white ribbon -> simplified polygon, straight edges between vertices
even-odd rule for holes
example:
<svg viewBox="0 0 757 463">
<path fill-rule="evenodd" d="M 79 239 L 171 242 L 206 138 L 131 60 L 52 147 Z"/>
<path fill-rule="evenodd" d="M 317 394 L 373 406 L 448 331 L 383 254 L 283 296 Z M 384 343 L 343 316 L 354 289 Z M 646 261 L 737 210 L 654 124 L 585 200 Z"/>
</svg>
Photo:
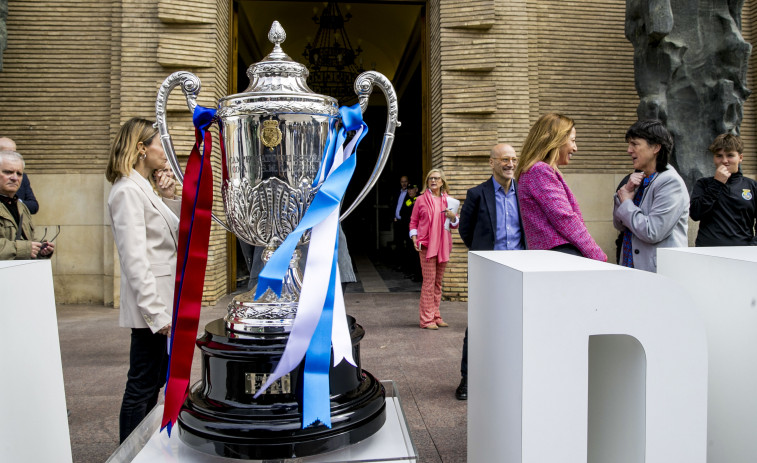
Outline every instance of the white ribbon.
<svg viewBox="0 0 757 463">
<path fill-rule="evenodd" d="M 299 365 L 308 349 L 310 340 L 319 321 L 326 298 L 331 271 L 341 208 L 337 206 L 326 219 L 312 227 L 310 241 L 297 314 L 283 355 L 273 372 L 254 396 L 256 398 L 275 381 L 291 371 Z M 334 367 L 344 359 L 353 366 L 357 366 L 352 354 L 352 346 L 341 287 L 340 275 L 337 267 L 335 281 L 332 332 L 332 346 L 334 357 Z M 326 177 L 344 162 L 346 154 L 352 153 L 364 129 L 360 128 L 346 146 L 339 146 L 334 161 Z"/>
</svg>

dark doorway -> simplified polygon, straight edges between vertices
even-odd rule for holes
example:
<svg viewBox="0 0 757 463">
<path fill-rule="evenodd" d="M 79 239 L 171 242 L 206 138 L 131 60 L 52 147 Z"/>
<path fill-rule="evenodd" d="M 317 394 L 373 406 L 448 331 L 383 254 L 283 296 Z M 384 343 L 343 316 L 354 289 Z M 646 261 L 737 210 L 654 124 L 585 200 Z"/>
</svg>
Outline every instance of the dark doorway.
<svg viewBox="0 0 757 463">
<path fill-rule="evenodd" d="M 342 14 L 351 16 L 344 26 L 353 48 L 361 47 L 362 67 L 366 70 L 375 70 L 387 76 L 394 86 L 398 96 L 400 126 L 396 130 L 394 143 L 388 162 L 376 185 L 359 206 L 342 224 L 351 254 L 359 254 L 377 258 L 390 255 L 393 237 L 393 212 L 389 204 L 399 187 L 399 177 L 406 174 L 413 183 L 422 183 L 423 158 L 430 159 L 424 139 L 424 122 L 428 112 L 423 110 L 424 68 L 427 61 L 425 54 L 425 1 L 344 2 L 337 4 Z M 282 45 L 283 50 L 293 59 L 307 65 L 307 59 L 303 54 L 306 47 L 315 38 L 319 25 L 312 19 L 319 16 L 325 5 L 324 1 L 304 1 L 298 2 L 276 1 L 237 0 L 233 4 L 236 23 L 233 29 L 236 53 L 232 58 L 235 68 L 236 92 L 243 92 L 248 86 L 247 68 L 267 55 L 273 48 L 266 37 L 273 21 L 279 21 L 287 33 L 287 39 Z M 359 147 L 357 169 L 347 193 L 345 207 L 350 204 L 369 178 L 380 150 L 386 125 L 386 101 L 380 89 L 375 89 L 364 117 L 370 131 Z"/>
</svg>

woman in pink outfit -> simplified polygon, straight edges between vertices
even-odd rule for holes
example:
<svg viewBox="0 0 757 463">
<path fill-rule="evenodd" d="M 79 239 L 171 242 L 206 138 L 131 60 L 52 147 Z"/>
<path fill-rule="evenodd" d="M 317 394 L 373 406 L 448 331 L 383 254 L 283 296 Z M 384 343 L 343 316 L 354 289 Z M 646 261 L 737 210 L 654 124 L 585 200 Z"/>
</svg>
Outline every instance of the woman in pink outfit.
<svg viewBox="0 0 757 463">
<path fill-rule="evenodd" d="M 415 248 L 419 253 L 423 279 L 419 307 L 421 328 L 436 330 L 440 327 L 448 327 L 441 317 L 439 308 L 441 300 L 443 274 L 449 258 L 452 245 L 452 238 L 450 230 L 445 228 L 445 220 L 450 218 L 450 228 L 458 228 L 458 219 L 455 213 L 448 209 L 447 201 L 449 189 L 443 173 L 440 169 L 432 169 L 427 173 L 424 191 L 417 199 L 413 209 L 409 225 L 411 238 Z"/>
<path fill-rule="evenodd" d="M 530 130 L 523 147 L 516 169 L 515 176 L 518 182 L 518 195 L 522 220 L 528 249 L 543 250 L 553 250 L 607 262 L 607 257 L 590 235 L 584 223 L 577 201 L 560 173 L 558 166 L 567 165 L 577 149 L 576 142 L 576 132 L 573 120 L 561 114 L 549 113 L 539 118 Z"/>
</svg>

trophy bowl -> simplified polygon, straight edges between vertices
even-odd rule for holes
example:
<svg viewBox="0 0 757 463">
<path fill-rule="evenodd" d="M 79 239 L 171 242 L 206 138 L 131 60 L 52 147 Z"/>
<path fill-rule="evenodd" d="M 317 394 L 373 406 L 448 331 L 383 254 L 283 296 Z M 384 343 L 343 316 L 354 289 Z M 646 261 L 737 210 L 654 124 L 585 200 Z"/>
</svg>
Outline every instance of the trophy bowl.
<svg viewBox="0 0 757 463">
<path fill-rule="evenodd" d="M 337 100 L 331 97 L 317 94 L 308 88 L 306 81 L 309 72 L 305 66 L 292 60 L 280 47 L 287 36 L 280 24 L 275 20 L 267 37 L 274 45 L 273 51 L 260 62 L 251 65 L 247 72 L 251 85 L 242 93 L 219 99 L 217 115 L 220 124 L 226 174 L 221 187 L 227 223 L 213 216 L 218 223 L 248 244 L 265 247 L 264 262 L 297 226 L 317 191 L 314 182 L 329 135 L 329 126 L 339 115 Z M 225 321 L 230 330 L 240 332 L 267 332 L 290 331 L 297 309 L 302 281 L 298 252 L 294 254 L 279 297 L 269 290 L 257 302 L 254 297 L 256 289 L 237 296 L 230 303 Z M 355 88 L 363 113 L 366 109 L 374 86 L 379 87 L 387 97 L 387 124 L 381 149 L 371 176 L 352 204 L 344 210 L 342 220 L 362 201 L 376 182 L 388 158 L 394 138 L 394 130 L 399 125 L 396 93 L 388 79 L 378 72 L 368 71 L 356 77 Z M 156 105 L 157 124 L 168 160 L 179 181 L 183 181 L 183 175 L 174 151 L 165 120 L 167 98 L 174 86 L 181 85 L 191 112 L 197 106 L 196 99 L 201 87 L 199 79 L 192 73 L 181 71 L 170 75 L 160 88 Z M 306 231 L 299 244 L 307 244 L 310 235 Z"/>
<path fill-rule="evenodd" d="M 355 366 L 343 362 L 329 370 L 332 428 L 319 423 L 301 428 L 302 390 L 301 365 L 257 397 L 253 396 L 280 360 L 296 315 L 302 284 L 299 249 L 293 252 L 279 296 L 269 289 L 256 301 L 254 290 L 235 296 L 224 319 L 209 323 L 197 344 L 202 354 L 202 379 L 192 387 L 178 418 L 179 435 L 186 444 L 206 453 L 250 459 L 299 457 L 332 450 L 362 440 L 377 431 L 385 421 L 384 390 L 379 381 L 360 367 L 359 343 L 365 333 L 354 318 L 347 316 Z M 274 46 L 272 52 L 246 71 L 251 83 L 244 92 L 219 99 L 216 116 L 220 131 L 224 171 L 221 188 L 227 222 L 212 216 L 224 228 L 251 245 L 266 247 L 262 257 L 266 261 L 297 226 L 318 191 L 317 175 L 334 125 L 340 114 L 335 98 L 314 93 L 307 85 L 308 70 L 283 52 L 281 45 L 287 35 L 276 20 L 267 36 Z M 340 218 L 346 217 L 373 188 L 388 158 L 397 125 L 397 98 L 391 83 L 381 74 L 370 70 L 357 77 L 354 87 L 363 113 L 374 86 L 382 90 L 387 100 L 387 124 L 377 163 L 360 193 Z M 156 123 L 170 166 L 180 182 L 184 179 L 166 124 L 166 106 L 170 92 L 180 84 L 190 110 L 194 113 L 201 83 L 194 74 L 182 71 L 171 74 L 159 89 L 156 105 Z M 299 245 L 308 244 L 310 232 L 303 233 Z"/>
</svg>

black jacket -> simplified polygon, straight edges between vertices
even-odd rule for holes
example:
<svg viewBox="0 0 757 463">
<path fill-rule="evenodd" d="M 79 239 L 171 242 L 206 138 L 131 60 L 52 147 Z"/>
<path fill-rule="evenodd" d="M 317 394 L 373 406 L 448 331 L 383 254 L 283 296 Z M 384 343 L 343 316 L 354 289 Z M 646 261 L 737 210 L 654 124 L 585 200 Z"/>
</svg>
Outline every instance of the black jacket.
<svg viewBox="0 0 757 463">
<path fill-rule="evenodd" d="M 402 232 L 404 233 L 404 237 L 409 237 L 409 225 L 412 213 L 413 208 L 415 204 L 417 197 L 413 198 L 408 194 L 407 194 L 400 209 L 400 216 L 401 218 L 398 222 L 402 228 Z"/>
<path fill-rule="evenodd" d="M 695 242 L 695 246 L 734 246 L 757 245 L 753 231 L 757 214 L 757 202 L 755 198 L 757 191 L 757 181 L 743 176 L 740 172 L 731 175 L 725 185 L 711 177 L 699 179 L 694 186 L 690 201 L 690 217 L 694 220 L 700 221 L 699 231 Z"/>
<path fill-rule="evenodd" d="M 27 175 L 25 173 L 23 176 L 21 185 L 17 193 L 18 198 L 26 205 L 32 215 L 37 213 L 39 206 L 30 184 L 30 182 Z"/>
<path fill-rule="evenodd" d="M 496 205 L 495 192 L 492 177 L 475 187 L 468 190 L 460 214 L 459 233 L 465 244 L 470 250 L 493 250 L 496 236 Z M 521 233 L 521 246 L 525 250 L 525 234 L 523 230 L 522 221 L 519 213 L 519 218 Z M 513 181 L 517 192 L 517 184 Z"/>
</svg>

